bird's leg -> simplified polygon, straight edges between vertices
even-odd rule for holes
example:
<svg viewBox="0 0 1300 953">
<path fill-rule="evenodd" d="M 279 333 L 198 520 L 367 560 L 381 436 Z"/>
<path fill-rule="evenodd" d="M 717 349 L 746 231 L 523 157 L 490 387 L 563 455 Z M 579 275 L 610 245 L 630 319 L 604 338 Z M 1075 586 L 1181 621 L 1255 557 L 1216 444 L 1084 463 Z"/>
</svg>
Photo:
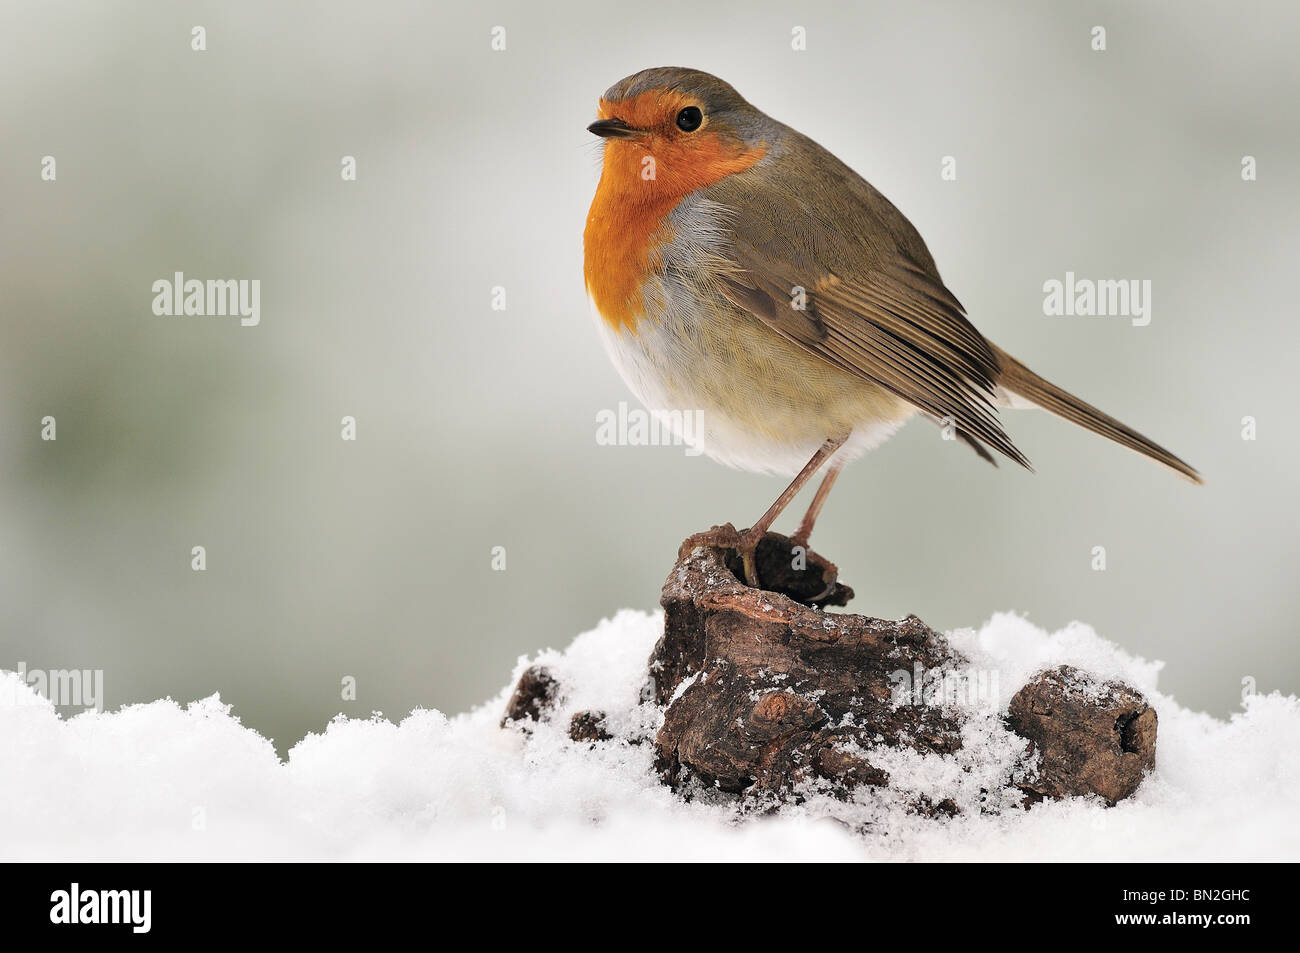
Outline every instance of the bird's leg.
<svg viewBox="0 0 1300 953">
<path fill-rule="evenodd" d="M 759 583 L 755 558 L 757 546 L 769 530 L 772 524 L 806 484 L 835 452 L 846 442 L 847 436 L 826 440 L 800 472 L 755 525 L 741 534 L 740 552 L 748 586 L 758 587 Z"/>
<path fill-rule="evenodd" d="M 820 484 L 808 509 L 799 526 L 791 540 L 793 546 L 802 547 L 806 553 L 811 532 L 828 495 L 842 468 L 842 462 L 831 466 Z M 838 574 L 833 564 L 825 563 L 823 571 L 824 576 L 829 573 L 830 578 L 826 580 L 825 587 L 820 594 L 812 598 L 809 602 L 819 602 L 833 591 L 837 583 Z"/>
<path fill-rule="evenodd" d="M 682 545 L 679 555 L 684 555 L 697 546 L 702 545 L 720 546 L 736 550 L 741 555 L 747 584 L 754 588 L 759 586 L 755 557 L 756 548 L 777 518 L 806 484 L 826 462 L 848 440 L 847 436 L 827 439 L 789 485 L 754 526 L 738 533 L 730 523 L 690 537 Z M 817 496 L 823 498 L 829 487 L 824 485 Z M 815 499 L 814 506 L 821 507 Z"/>
<path fill-rule="evenodd" d="M 794 544 L 807 548 L 808 542 L 816 521 L 831 489 L 842 468 L 842 463 L 837 463 L 829 468 L 796 532 L 791 538 Z"/>
</svg>

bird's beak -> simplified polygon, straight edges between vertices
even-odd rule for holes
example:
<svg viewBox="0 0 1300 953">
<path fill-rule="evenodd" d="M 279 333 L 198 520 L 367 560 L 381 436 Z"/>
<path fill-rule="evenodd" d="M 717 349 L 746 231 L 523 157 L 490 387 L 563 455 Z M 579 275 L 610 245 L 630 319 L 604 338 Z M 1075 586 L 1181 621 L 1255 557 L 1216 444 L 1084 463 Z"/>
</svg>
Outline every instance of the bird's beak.
<svg viewBox="0 0 1300 953">
<path fill-rule="evenodd" d="M 602 138 L 627 139 L 635 137 L 639 132 L 620 119 L 612 118 L 598 120 L 587 127 L 588 131 Z"/>
</svg>

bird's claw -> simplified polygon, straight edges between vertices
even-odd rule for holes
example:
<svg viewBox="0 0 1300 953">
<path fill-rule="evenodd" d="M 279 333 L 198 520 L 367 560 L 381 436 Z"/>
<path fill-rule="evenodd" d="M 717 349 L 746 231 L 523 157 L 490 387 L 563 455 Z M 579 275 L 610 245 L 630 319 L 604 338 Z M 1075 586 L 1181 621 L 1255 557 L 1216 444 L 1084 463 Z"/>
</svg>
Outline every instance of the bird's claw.
<svg viewBox="0 0 1300 953">
<path fill-rule="evenodd" d="M 830 595 L 835 589 L 838 583 L 838 572 L 832 565 L 829 580 L 826 584 L 824 589 L 818 594 L 806 600 L 808 603 L 819 604 Z"/>
<path fill-rule="evenodd" d="M 753 588 L 761 588 L 756 565 L 755 552 L 764 534 L 755 533 L 751 530 L 737 531 L 732 523 L 728 522 L 701 533 L 694 534 L 683 541 L 679 551 L 679 560 L 698 547 L 705 546 L 736 551 L 741 557 L 746 584 Z"/>
</svg>

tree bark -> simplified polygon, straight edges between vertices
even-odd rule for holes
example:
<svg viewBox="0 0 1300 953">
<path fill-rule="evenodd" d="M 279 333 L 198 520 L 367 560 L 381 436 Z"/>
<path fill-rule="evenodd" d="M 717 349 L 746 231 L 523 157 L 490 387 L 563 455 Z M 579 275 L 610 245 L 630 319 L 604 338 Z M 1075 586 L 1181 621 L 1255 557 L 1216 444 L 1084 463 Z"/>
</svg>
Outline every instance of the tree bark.
<svg viewBox="0 0 1300 953">
<path fill-rule="evenodd" d="M 923 754 L 950 755 L 963 748 L 962 729 L 979 683 L 964 657 L 914 615 L 896 622 L 824 610 L 826 605 L 845 605 L 854 592 L 837 581 L 835 566 L 816 554 L 798 549 L 784 536 L 770 532 L 759 548 L 757 564 L 765 589 L 750 588 L 739 579 L 740 561 L 735 552 L 704 546 L 682 554 L 663 587 L 664 632 L 647 663 L 653 698 L 664 711 L 654 743 L 661 781 L 686 795 L 700 787 L 777 802 L 797 800 L 810 784 L 844 798 L 859 786 L 889 786 L 890 774 L 872 761 L 872 749 L 909 749 Z M 1014 695 L 1004 723 L 1023 739 L 1028 780 L 1006 780 L 1025 793 L 1026 801 L 1092 794 L 1111 804 L 1131 794 L 1154 765 L 1156 714 L 1138 691 L 1118 683 L 1104 683 L 1076 669 L 1063 667 L 1040 673 Z M 529 669 L 508 706 L 506 721 L 543 717 L 557 686 L 545 670 Z M 611 740 L 600 712 L 580 712 L 572 717 L 570 737 L 595 744 Z M 958 809 L 947 799 L 920 795 L 915 809 L 926 814 L 952 814 Z"/>
</svg>

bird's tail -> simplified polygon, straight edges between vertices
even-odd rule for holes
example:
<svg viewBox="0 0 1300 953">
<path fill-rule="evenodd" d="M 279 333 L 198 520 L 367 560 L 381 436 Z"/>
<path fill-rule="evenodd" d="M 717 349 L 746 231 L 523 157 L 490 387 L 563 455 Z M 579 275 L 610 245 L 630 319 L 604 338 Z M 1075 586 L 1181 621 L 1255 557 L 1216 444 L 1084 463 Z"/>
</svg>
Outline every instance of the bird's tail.
<svg viewBox="0 0 1300 953">
<path fill-rule="evenodd" d="M 1114 418 L 1077 398 L 1036 374 L 1000 348 L 994 347 L 1000 369 L 997 383 L 1000 388 L 1028 402 L 1120 444 L 1168 467 L 1195 484 L 1203 482 L 1196 470 L 1175 455 Z"/>
</svg>

